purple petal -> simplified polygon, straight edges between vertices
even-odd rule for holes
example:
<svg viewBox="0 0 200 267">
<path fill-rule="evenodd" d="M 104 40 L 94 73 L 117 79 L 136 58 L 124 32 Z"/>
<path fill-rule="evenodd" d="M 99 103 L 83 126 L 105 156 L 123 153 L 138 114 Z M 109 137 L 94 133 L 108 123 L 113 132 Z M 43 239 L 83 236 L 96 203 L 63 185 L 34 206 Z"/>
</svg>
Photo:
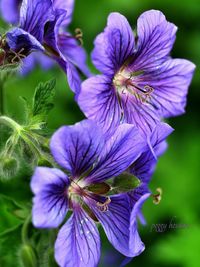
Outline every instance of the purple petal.
<svg viewBox="0 0 200 267">
<path fill-rule="evenodd" d="M 31 188 L 35 196 L 33 199 L 33 207 L 32 214 L 33 218 L 32 218 L 34 226 L 40 228 L 52 228 L 57 227 L 61 224 L 65 217 L 67 213 L 68 209 L 68 200 L 66 192 L 70 182 L 67 176 L 61 171 L 57 169 L 48 168 L 44 167 L 37 167 L 31 181 Z"/>
<path fill-rule="evenodd" d="M 33 53 L 29 55 L 29 56 L 24 59 L 23 60 L 22 70 L 21 68 L 20 72 L 22 75 L 26 75 L 33 70 L 37 63 L 38 64 L 39 64 L 43 70 L 48 70 L 54 65 L 54 61 L 50 58 L 42 53 L 38 52 L 37 53 Z"/>
<path fill-rule="evenodd" d="M 30 51 L 35 50 L 45 51 L 43 47 L 34 36 L 31 35 L 27 32 L 19 28 L 15 28 L 6 33 L 6 39 L 8 44 L 11 49 L 18 52 L 21 51 L 21 53 L 26 54 L 30 53 Z"/>
<path fill-rule="evenodd" d="M 112 81 L 107 77 L 103 75 L 98 75 L 88 79 L 82 83 L 81 91 L 77 98 L 77 101 L 82 111 L 83 111 L 87 118 L 97 121 L 98 124 L 107 131 L 112 131 L 120 124 L 120 120 L 122 116 L 122 112 L 116 95 L 113 87 L 112 86 Z"/>
<path fill-rule="evenodd" d="M 160 68 L 149 76 L 144 76 L 144 79 L 151 85 L 154 90 L 152 94 L 152 102 L 158 109 L 160 116 L 165 117 L 176 116 L 184 113 L 186 102 L 186 98 L 189 86 L 195 69 L 195 65 L 189 61 L 181 59 L 169 59 L 160 66 Z"/>
<path fill-rule="evenodd" d="M 105 146 L 98 163 L 87 178 L 85 180 L 92 183 L 97 183 L 118 175 L 124 171 L 137 159 L 146 148 L 147 144 L 136 127 L 128 124 L 123 124 L 118 127 L 114 135 L 106 142 Z"/>
<path fill-rule="evenodd" d="M 67 75 L 68 81 L 69 86 L 72 91 L 78 95 L 81 89 L 81 79 L 78 70 L 71 62 L 66 60 L 67 59 L 59 58 L 54 58 L 63 70 Z"/>
<path fill-rule="evenodd" d="M 145 136 L 150 136 L 153 129 L 155 128 L 156 124 L 160 122 L 159 114 L 151 104 L 144 102 L 140 100 L 136 100 L 136 97 L 133 95 L 125 96 L 127 95 L 121 95 L 121 105 L 124 112 L 124 116 L 123 121 L 134 125 L 139 129 L 140 129 Z"/>
<path fill-rule="evenodd" d="M 54 62 L 51 58 L 41 53 L 34 54 L 35 57 L 37 62 L 41 67 L 44 70 L 48 70 L 53 67 L 55 63 Z"/>
<path fill-rule="evenodd" d="M 60 128 L 53 136 L 51 140 L 51 144 L 50 145 L 52 153 L 56 161 L 64 168 L 69 170 L 72 174 L 75 177 L 80 175 L 87 171 L 95 162 L 98 158 L 101 151 L 104 145 L 104 141 L 101 130 L 96 125 L 93 121 L 85 120 L 79 123 L 78 123 L 73 126 L 65 126 Z"/>
<path fill-rule="evenodd" d="M 90 72 L 86 64 L 86 53 L 82 46 L 81 46 L 73 36 L 70 36 L 70 34 L 63 34 L 65 33 L 58 35 L 58 45 L 59 49 L 66 59 L 71 62 L 74 66 L 81 70 L 86 76 L 90 76 Z"/>
<path fill-rule="evenodd" d="M 20 73 L 22 76 L 26 75 L 33 70 L 36 64 L 36 57 L 35 59 L 36 54 L 33 53 L 31 54 L 27 57 L 23 59 L 23 63 L 22 67 L 20 71 Z"/>
<path fill-rule="evenodd" d="M 157 157 L 162 155 L 161 154 L 165 151 L 166 147 L 166 143 L 165 140 L 167 136 L 171 134 L 173 130 L 168 124 L 164 123 L 159 123 L 154 129 L 151 135 L 150 140 L 150 148 L 148 145 L 146 151 L 141 154 L 141 155 L 134 163 L 130 168 L 130 172 L 140 179 L 143 182 L 148 183 L 155 169 L 157 162 Z"/>
<path fill-rule="evenodd" d="M 67 61 L 65 62 L 66 66 L 66 70 L 68 81 L 69 86 L 72 91 L 77 94 L 79 94 L 79 93 L 81 89 L 81 80 L 78 70 L 72 63 L 68 61 L 67 63 Z"/>
<path fill-rule="evenodd" d="M 134 36 L 131 28 L 126 18 L 118 13 L 111 13 L 108 18 L 107 26 L 104 30 L 104 32 L 98 35 L 95 41 L 95 47 L 93 51 L 92 56 L 93 62 L 97 69 L 106 75 L 113 75 L 121 66 L 128 58 L 133 52 L 134 48 Z"/>
<path fill-rule="evenodd" d="M 60 0 L 53 0 L 53 5 L 55 9 L 63 9 L 67 11 L 67 15 L 63 21 L 62 22 L 62 26 L 67 26 L 71 23 L 74 7 L 74 0 L 64 0 L 66 1 Z"/>
<path fill-rule="evenodd" d="M 88 204 L 102 225 L 107 236 L 112 245 L 122 254 L 129 257 L 133 257 L 138 255 L 144 250 L 144 246 L 140 239 L 137 231 L 137 227 L 130 219 L 131 214 L 131 210 L 128 196 L 125 194 L 121 195 L 117 195 L 110 197 L 111 201 L 108 205 L 108 210 L 104 212 L 100 210 L 97 205 L 90 200 Z"/>
<path fill-rule="evenodd" d="M 17 24 L 19 20 L 19 8 L 22 1 L 23 0 L 1 0 L 0 4 L 1 14 L 4 20 L 9 23 L 13 24 Z"/>
<path fill-rule="evenodd" d="M 55 244 L 55 257 L 57 262 L 59 266 L 64 267 L 73 267 L 71 266 L 83 267 L 87 266 L 90 267 L 94 267 L 98 266 L 100 255 L 100 241 L 99 234 L 97 228 L 95 224 L 86 213 L 82 210 L 77 208 L 69 219 L 65 224 L 60 230 Z"/>
<path fill-rule="evenodd" d="M 67 45 L 68 40 L 63 40 L 64 38 L 59 34 L 60 30 L 60 28 L 66 16 L 66 12 L 62 9 L 57 9 L 55 15 L 55 19 L 48 24 L 48 28 L 46 30 L 44 38 L 45 42 L 50 48 L 54 50 L 54 52 L 51 56 L 60 66 L 67 75 L 70 88 L 72 91 L 78 94 L 80 92 L 81 80 L 77 67 L 77 64 L 81 63 L 80 64 L 80 69 L 86 73 L 88 74 L 87 71 L 88 71 L 85 64 L 84 66 L 84 53 L 82 49 L 77 46 L 73 45 L 73 51 L 72 53 L 67 50 L 72 48 L 70 43 L 68 48 L 66 49 L 65 45 Z"/>
<path fill-rule="evenodd" d="M 54 18 L 51 0 L 23 0 L 20 11 L 20 27 L 34 36 L 38 41 L 42 42 L 44 33 L 44 27 L 47 22 L 53 20 Z"/>
<path fill-rule="evenodd" d="M 149 69 L 153 67 L 157 66 L 166 60 L 166 58 L 169 54 L 173 46 L 175 40 L 177 28 L 174 24 L 168 22 L 162 12 L 154 10 L 150 10 L 145 12 L 139 17 L 137 25 L 138 45 L 137 51 L 136 58 L 133 63 L 133 68 L 136 70 L 142 70 Z"/>
<path fill-rule="evenodd" d="M 143 252 L 144 248 L 145 248 L 139 236 L 137 229 L 137 221 L 138 213 L 139 215 L 142 208 L 142 206 L 147 199 L 148 199 L 151 194 L 150 193 L 146 193 L 141 197 L 139 199 L 135 204 L 131 212 L 130 223 L 130 244 L 135 244 L 136 247 L 140 248 L 140 251 L 138 248 L 138 250 L 134 256 L 136 256 Z"/>
</svg>

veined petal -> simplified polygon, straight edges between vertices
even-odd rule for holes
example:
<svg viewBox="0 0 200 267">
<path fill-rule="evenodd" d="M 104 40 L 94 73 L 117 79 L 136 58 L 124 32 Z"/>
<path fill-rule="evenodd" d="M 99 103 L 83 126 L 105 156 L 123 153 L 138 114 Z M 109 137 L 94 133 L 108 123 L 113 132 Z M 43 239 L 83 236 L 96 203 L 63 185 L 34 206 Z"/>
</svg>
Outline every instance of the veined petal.
<svg viewBox="0 0 200 267">
<path fill-rule="evenodd" d="M 42 42 L 43 38 L 44 31 L 44 27 L 47 22 L 53 20 L 54 18 L 51 0 L 23 0 L 20 11 L 20 27 L 34 36 L 38 41 Z"/>
<path fill-rule="evenodd" d="M 33 203 L 32 218 L 34 226 L 40 228 L 50 228 L 57 227 L 61 224 L 67 213 L 68 209 L 68 203 L 67 190 L 70 182 L 67 176 L 61 171 L 59 169 L 55 169 L 43 167 L 37 167 L 31 181 L 31 189 L 35 195 L 33 199 Z"/>
<path fill-rule="evenodd" d="M 60 0 L 51 0 L 53 1 L 53 5 L 55 9 L 63 9 L 67 11 L 65 19 L 62 22 L 62 26 L 68 26 L 70 23 L 72 19 L 73 12 L 74 6 L 74 0 L 64 0 L 66 1 Z"/>
<path fill-rule="evenodd" d="M 121 66 L 128 58 L 133 53 L 134 47 L 134 36 L 131 28 L 126 18 L 122 15 L 118 13 L 111 13 L 108 18 L 107 26 L 104 30 L 104 32 L 98 35 L 95 41 L 95 47 L 93 51 L 92 56 L 93 62 L 97 69 L 104 74 L 113 75 Z"/>
<path fill-rule="evenodd" d="M 86 53 L 83 47 L 81 46 L 80 45 L 76 39 L 68 33 L 66 34 L 62 33 L 58 35 L 58 45 L 59 49 L 66 59 L 71 62 L 74 66 L 82 71 L 86 76 L 90 76 L 91 75 L 89 70 L 86 64 Z"/>
<path fill-rule="evenodd" d="M 9 46 L 14 51 L 22 53 L 26 55 L 27 54 L 31 51 L 33 50 L 37 50 L 44 51 L 44 49 L 41 43 L 33 36 L 27 32 L 19 28 L 14 28 L 12 29 L 6 33 L 6 39 Z"/>
<path fill-rule="evenodd" d="M 158 113 L 157 111 L 152 104 L 150 104 L 148 100 L 146 101 L 142 101 L 141 98 L 134 95 L 130 95 L 126 96 L 127 95 L 121 95 L 121 104 L 124 114 L 123 122 L 135 125 L 138 129 L 140 129 L 142 133 L 146 136 L 150 136 L 153 129 L 155 128 L 156 124 L 160 122 L 160 118 Z"/>
<path fill-rule="evenodd" d="M 159 69 L 158 69 L 149 76 L 147 75 L 144 76 L 145 81 L 147 81 L 151 85 L 154 90 L 152 94 L 152 98 L 151 101 L 153 105 L 157 107 L 159 115 L 163 117 L 167 117 L 176 116 L 184 113 L 186 102 L 186 98 L 189 86 L 191 82 L 195 67 L 195 65 L 189 61 L 182 59 L 169 59 L 161 65 Z"/>
<path fill-rule="evenodd" d="M 147 183 L 149 182 L 154 171 L 157 163 L 157 157 L 161 156 L 164 152 L 166 148 L 166 143 L 165 138 L 166 140 L 167 136 L 171 134 L 173 130 L 168 124 L 164 123 L 160 123 L 158 124 L 157 124 L 152 133 L 150 137 L 150 143 L 148 147 L 147 145 L 145 152 L 143 152 L 139 158 L 133 163 L 129 169 L 129 171 L 141 180 L 142 182 Z"/>
<path fill-rule="evenodd" d="M 92 267 L 96 267 L 98 264 L 100 256 L 100 239 L 99 234 L 97 228 L 95 224 L 85 212 L 81 208 L 76 208 L 73 214 L 65 224 L 60 230 L 55 244 L 55 257 L 57 262 L 59 266 L 64 267 L 70 267 L 74 266 L 79 267 L 86 267 L 84 266 Z"/>
<path fill-rule="evenodd" d="M 77 45 L 75 41 L 72 45 L 69 34 L 68 36 L 64 34 L 60 33 L 60 28 L 62 24 L 66 17 L 66 11 L 63 9 L 55 9 L 55 19 L 50 22 L 45 32 L 44 40 L 48 47 L 54 51 L 53 54 L 51 52 L 51 57 L 54 58 L 63 70 L 67 75 L 69 85 L 71 90 L 77 94 L 80 92 L 81 83 L 81 79 L 78 70 L 77 66 L 79 66 L 79 69 L 86 74 L 90 74 L 88 70 L 85 63 L 85 58 L 84 50 Z M 69 52 L 72 48 L 73 52 Z"/>
<path fill-rule="evenodd" d="M 137 227 L 132 227 L 131 216 L 131 209 L 129 199 L 126 193 L 122 195 L 117 195 L 110 197 L 111 201 L 108 205 L 108 210 L 104 212 L 100 210 L 98 206 L 90 200 L 88 204 L 102 225 L 107 236 L 112 245 L 122 254 L 129 257 L 133 257 L 138 255 L 144 250 L 144 246 L 140 239 L 137 231 Z"/>
<path fill-rule="evenodd" d="M 120 124 L 120 120 L 122 115 L 119 103 L 116 95 L 112 86 L 112 82 L 109 77 L 102 75 L 98 75 L 88 79 L 82 83 L 82 85 L 80 93 L 77 97 L 77 101 L 82 111 L 83 111 L 87 118 L 94 120 L 106 131 L 112 131 Z"/>
<path fill-rule="evenodd" d="M 88 182 L 95 183 L 101 182 L 112 177 L 114 177 L 120 174 L 128 168 L 141 154 L 146 148 L 147 144 L 145 139 L 141 135 L 137 128 L 132 125 L 127 124 L 123 124 L 118 127 L 115 133 L 111 138 L 107 140 L 105 147 L 101 154 L 100 159 L 98 163 L 89 175 L 85 180 Z"/>
<path fill-rule="evenodd" d="M 151 10 L 145 12 L 139 17 L 137 25 L 137 32 L 138 38 L 137 51 L 132 67 L 136 70 L 143 70 L 150 69 L 160 64 L 165 61 L 171 50 L 173 46 L 175 40 L 177 28 L 174 24 L 168 22 L 162 12 L 155 10 Z"/>
<path fill-rule="evenodd" d="M 87 120 L 83 121 L 72 126 L 65 126 L 60 128 L 52 137 L 50 145 L 52 153 L 55 159 L 63 168 L 68 169 L 72 173 L 73 177 L 79 176 L 88 170 L 95 162 L 98 158 L 101 151 L 104 145 L 104 139 L 101 131 L 93 121 Z"/>
<path fill-rule="evenodd" d="M 139 248 L 141 248 L 136 251 L 136 255 L 133 256 L 135 256 L 140 255 L 138 254 L 142 253 L 145 248 L 144 245 L 141 240 L 137 229 L 137 220 L 138 214 L 140 214 L 142 207 L 142 206 L 147 199 L 148 199 L 151 194 L 149 193 L 145 193 L 147 194 L 142 194 L 144 195 L 140 197 L 133 207 L 132 212 L 131 210 L 130 225 L 130 237 L 129 244 L 133 246 L 134 245 Z"/>
<path fill-rule="evenodd" d="M 1 0 L 0 5 L 1 12 L 2 16 L 6 22 L 13 24 L 17 24 L 19 20 L 19 8 L 22 1 L 23 0 Z"/>
<path fill-rule="evenodd" d="M 77 68 L 69 61 L 65 61 L 66 70 L 68 81 L 69 86 L 72 91 L 76 94 L 80 94 L 79 93 L 81 89 L 81 82 L 82 82 Z"/>
</svg>

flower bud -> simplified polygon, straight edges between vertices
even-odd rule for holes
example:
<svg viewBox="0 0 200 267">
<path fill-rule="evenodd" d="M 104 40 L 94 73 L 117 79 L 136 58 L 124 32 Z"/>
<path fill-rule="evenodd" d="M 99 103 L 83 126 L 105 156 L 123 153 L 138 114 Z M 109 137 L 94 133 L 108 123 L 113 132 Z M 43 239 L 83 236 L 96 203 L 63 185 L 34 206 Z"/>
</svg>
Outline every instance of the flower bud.
<svg viewBox="0 0 200 267">
<path fill-rule="evenodd" d="M 2 180 L 6 180 L 11 179 L 16 176 L 19 170 L 20 164 L 19 166 L 19 162 L 16 157 L 10 156 L 5 156 L 0 158 L 0 176 Z"/>
<path fill-rule="evenodd" d="M 30 245 L 23 245 L 20 250 L 19 254 L 21 262 L 23 267 L 35 267 L 39 266 L 37 264 L 37 259 L 35 253 L 33 249 Z"/>
</svg>

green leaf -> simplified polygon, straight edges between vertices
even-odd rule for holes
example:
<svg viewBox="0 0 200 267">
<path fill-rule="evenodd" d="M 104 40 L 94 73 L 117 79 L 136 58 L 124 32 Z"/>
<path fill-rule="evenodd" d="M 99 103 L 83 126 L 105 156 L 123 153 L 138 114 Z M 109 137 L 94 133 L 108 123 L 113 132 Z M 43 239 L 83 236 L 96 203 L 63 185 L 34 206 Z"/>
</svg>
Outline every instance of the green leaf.
<svg viewBox="0 0 200 267">
<path fill-rule="evenodd" d="M 140 180 L 133 175 L 127 172 L 125 172 L 120 175 L 114 178 L 112 185 L 111 192 L 112 194 L 123 193 L 128 192 L 136 188 L 140 185 Z"/>
<path fill-rule="evenodd" d="M 40 83 L 37 87 L 35 91 L 33 102 L 33 108 L 32 115 L 35 116 L 39 115 L 43 117 L 43 116 L 45 117 L 54 106 L 53 102 L 55 94 L 55 88 L 56 80 L 54 79 L 51 80 L 45 83 Z"/>
<path fill-rule="evenodd" d="M 24 219 L 25 218 L 26 218 L 28 213 L 28 209 L 24 206 L 21 203 L 17 202 L 9 197 L 0 194 L 0 212 L 1 216 L 0 233 L 0 237 L 1 237 L 8 234 L 8 233 L 12 233 L 12 232 L 17 226 L 21 225 Z"/>
</svg>

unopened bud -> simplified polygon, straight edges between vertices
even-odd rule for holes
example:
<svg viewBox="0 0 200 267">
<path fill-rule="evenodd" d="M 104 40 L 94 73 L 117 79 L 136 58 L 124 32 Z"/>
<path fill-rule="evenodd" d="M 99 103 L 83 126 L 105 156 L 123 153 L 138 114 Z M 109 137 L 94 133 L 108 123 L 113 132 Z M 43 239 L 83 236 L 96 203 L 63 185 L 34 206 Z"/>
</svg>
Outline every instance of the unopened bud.
<svg viewBox="0 0 200 267">
<path fill-rule="evenodd" d="M 21 262 L 23 267 L 35 267 L 39 266 L 37 264 L 37 259 L 35 253 L 33 249 L 30 245 L 23 245 L 21 248 L 19 253 Z"/>
<path fill-rule="evenodd" d="M 14 178 L 17 174 L 19 170 L 20 165 L 19 164 L 19 160 L 18 162 L 17 158 L 9 156 L 10 157 L 8 157 L 5 156 L 0 158 L 0 176 L 2 180 L 6 180 Z"/>
</svg>

